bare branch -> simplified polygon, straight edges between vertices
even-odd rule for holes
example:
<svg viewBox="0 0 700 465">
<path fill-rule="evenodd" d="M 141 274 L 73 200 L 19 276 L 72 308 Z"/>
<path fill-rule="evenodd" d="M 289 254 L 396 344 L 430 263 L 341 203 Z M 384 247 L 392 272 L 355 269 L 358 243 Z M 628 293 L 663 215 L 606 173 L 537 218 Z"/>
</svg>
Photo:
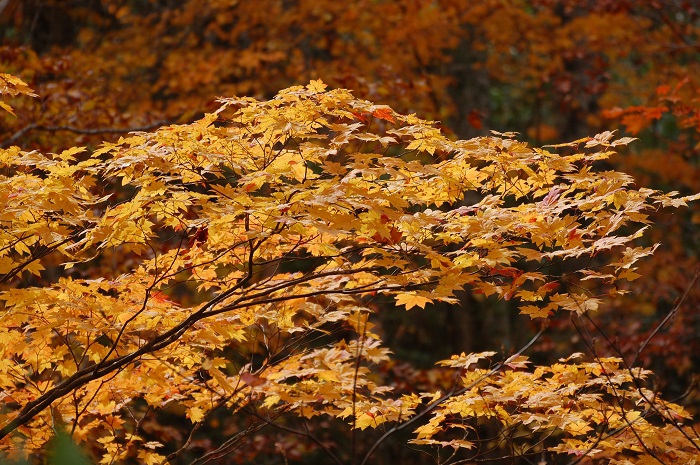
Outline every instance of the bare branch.
<svg viewBox="0 0 700 465">
<path fill-rule="evenodd" d="M 443 396 L 427 405 L 425 409 L 405 422 L 393 427 L 386 432 L 372 445 L 362 461 L 359 465 L 366 465 L 369 459 L 378 446 L 385 441 L 388 437 L 414 423 L 432 411 L 447 400 L 455 396 L 461 395 L 502 369 L 505 365 L 505 361 L 498 364 L 493 368 L 472 383 L 459 389 L 454 389 Z M 520 355 L 530 348 L 539 338 L 544 332 L 548 326 L 546 322 L 529 342 L 516 352 L 513 356 Z"/>
<path fill-rule="evenodd" d="M 145 125 L 122 128 L 114 128 L 110 127 L 100 128 L 81 128 L 67 125 L 51 126 L 36 124 L 30 124 L 18 130 L 7 139 L 0 141 L 0 148 L 7 148 L 13 144 L 27 133 L 35 130 L 55 132 L 60 131 L 65 131 L 80 134 L 92 135 L 105 134 L 122 134 L 140 131 L 146 131 L 174 123 L 174 120 L 159 120 Z"/>
<path fill-rule="evenodd" d="M 639 348 L 629 365 L 634 366 L 642 352 L 643 352 L 649 343 L 668 322 L 677 314 L 691 290 L 700 277 L 700 268 L 698 268 L 695 273 L 690 283 L 686 289 L 682 297 L 674 307 L 649 335 Z"/>
</svg>

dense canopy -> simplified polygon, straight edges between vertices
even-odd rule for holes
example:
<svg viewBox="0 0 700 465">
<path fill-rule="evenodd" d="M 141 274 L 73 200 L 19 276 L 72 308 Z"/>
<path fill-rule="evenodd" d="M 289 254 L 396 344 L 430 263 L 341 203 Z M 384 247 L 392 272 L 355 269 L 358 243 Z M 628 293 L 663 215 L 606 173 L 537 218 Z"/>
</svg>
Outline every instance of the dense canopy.
<svg viewBox="0 0 700 465">
<path fill-rule="evenodd" d="M 697 397 L 692 380 L 697 373 L 697 206 L 697 119 L 695 83 L 699 13 L 691 2 L 523 1 L 357 1 L 353 9 L 333 1 L 23 1 L 0 1 L 0 224 L 0 459 L 36 462 L 81 451 L 87 463 L 483 463 L 691 464 L 699 454 Z"/>
</svg>

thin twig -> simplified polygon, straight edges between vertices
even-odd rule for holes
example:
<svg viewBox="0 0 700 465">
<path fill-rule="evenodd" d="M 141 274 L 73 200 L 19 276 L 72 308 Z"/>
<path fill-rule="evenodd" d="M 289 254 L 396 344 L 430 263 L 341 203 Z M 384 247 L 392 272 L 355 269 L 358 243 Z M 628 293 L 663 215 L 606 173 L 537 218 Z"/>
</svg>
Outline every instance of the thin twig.
<svg viewBox="0 0 700 465">
<path fill-rule="evenodd" d="M 140 126 L 121 128 L 114 128 L 110 127 L 102 128 L 82 128 L 64 125 L 52 126 L 38 124 L 32 123 L 20 129 L 7 139 L 0 142 L 0 148 L 6 148 L 21 138 L 24 134 L 35 130 L 55 132 L 58 131 L 66 131 L 78 134 L 86 134 L 90 135 L 103 134 L 120 134 L 138 131 L 146 131 L 169 124 L 173 124 L 174 120 L 159 120 L 148 124 Z"/>
<path fill-rule="evenodd" d="M 689 293 L 700 277 L 700 267 L 695 272 L 690 284 L 687 287 L 682 297 L 674 307 L 649 335 L 639 348 L 629 365 L 630 367 L 634 366 L 642 352 L 643 352 L 649 343 L 666 324 L 673 317 L 677 314 Z"/>
<path fill-rule="evenodd" d="M 339 465 L 343 465 L 343 463 L 321 440 L 317 438 L 308 431 L 308 427 L 306 431 L 302 431 L 279 424 L 267 419 L 261 415 L 254 412 L 251 412 L 252 415 L 268 424 L 269 425 L 286 432 L 297 435 L 307 437 L 321 448 L 333 461 Z"/>
<path fill-rule="evenodd" d="M 405 422 L 390 429 L 379 438 L 370 448 L 366 454 L 360 465 L 366 465 L 370 457 L 378 446 L 391 435 L 401 430 L 414 423 L 432 411 L 447 400 L 453 397 L 464 393 L 499 371 L 505 366 L 505 362 L 513 357 L 520 355 L 532 346 L 546 330 L 548 324 L 543 324 L 539 331 L 534 335 L 532 339 L 512 356 L 497 365 L 486 373 L 470 384 L 459 389 L 453 389 L 443 396 L 427 405 L 425 409 Z"/>
</svg>

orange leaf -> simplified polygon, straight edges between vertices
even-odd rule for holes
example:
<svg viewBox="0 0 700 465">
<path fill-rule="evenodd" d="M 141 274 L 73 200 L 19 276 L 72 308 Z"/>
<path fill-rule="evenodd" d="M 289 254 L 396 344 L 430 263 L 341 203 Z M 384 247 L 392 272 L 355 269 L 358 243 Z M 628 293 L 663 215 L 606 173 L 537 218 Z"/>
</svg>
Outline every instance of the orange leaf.
<svg viewBox="0 0 700 465">
<path fill-rule="evenodd" d="M 468 123 L 475 129 L 480 131 L 483 127 L 482 118 L 481 114 L 477 111 L 473 110 L 468 114 L 467 119 Z"/>
<path fill-rule="evenodd" d="M 373 111 L 372 114 L 375 117 L 379 119 L 385 120 L 390 122 L 395 123 L 396 121 L 393 115 L 393 111 L 388 107 L 384 108 L 379 108 Z"/>
</svg>

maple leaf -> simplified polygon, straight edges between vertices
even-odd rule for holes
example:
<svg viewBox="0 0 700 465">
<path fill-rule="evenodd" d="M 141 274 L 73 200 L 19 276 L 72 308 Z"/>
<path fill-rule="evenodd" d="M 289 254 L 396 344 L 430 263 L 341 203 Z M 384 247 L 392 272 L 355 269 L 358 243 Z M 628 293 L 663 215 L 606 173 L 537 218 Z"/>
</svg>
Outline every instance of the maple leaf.
<svg viewBox="0 0 700 465">
<path fill-rule="evenodd" d="M 32 97 L 38 97 L 27 84 L 18 77 L 4 73 L 0 73 L 0 96 L 6 95 L 15 96 L 20 94 Z M 12 107 L 5 103 L 0 101 L 0 107 L 14 116 L 16 116 Z"/>
<path fill-rule="evenodd" d="M 153 465 L 162 463 L 165 457 L 157 453 L 148 451 L 141 451 L 137 454 L 141 464 L 142 463 L 149 465 Z"/>
<path fill-rule="evenodd" d="M 372 412 L 361 412 L 355 421 L 355 427 L 363 430 L 369 427 L 376 428 L 381 422 L 381 416 L 376 414 Z"/>
<path fill-rule="evenodd" d="M 540 318 L 547 318 L 552 315 L 554 310 L 556 307 L 550 304 L 543 307 L 534 305 L 525 305 L 519 307 L 520 312 L 526 315 L 530 316 L 531 319 Z"/>
<path fill-rule="evenodd" d="M 508 358 L 504 363 L 507 366 L 515 370 L 520 369 L 527 368 L 527 365 L 531 363 L 526 356 L 520 355 L 516 355 Z"/>
<path fill-rule="evenodd" d="M 493 351 L 485 351 L 485 352 L 465 354 L 464 352 L 459 355 L 454 355 L 448 360 L 444 360 L 437 362 L 438 365 L 445 366 L 456 367 L 468 369 L 472 365 L 476 364 L 481 360 L 491 357 L 497 353 Z"/>
<path fill-rule="evenodd" d="M 415 291 L 410 292 L 397 294 L 396 299 L 396 305 L 404 305 L 407 311 L 408 310 L 414 307 L 418 307 L 424 310 L 426 303 L 431 303 L 434 301 L 430 298 L 422 295 Z"/>
<path fill-rule="evenodd" d="M 306 87 L 310 92 L 315 93 L 322 93 L 326 91 L 327 85 L 323 83 L 320 79 L 316 79 L 318 80 L 311 80 L 309 84 Z"/>
<path fill-rule="evenodd" d="M 396 121 L 393 115 L 394 113 L 392 109 L 388 107 L 384 107 L 376 106 L 372 111 L 372 116 L 384 120 L 395 123 Z"/>
<path fill-rule="evenodd" d="M 9 105 L 3 102 L 0 102 L 0 107 L 14 116 L 16 116 L 12 107 Z"/>
<path fill-rule="evenodd" d="M 205 417 L 205 413 L 203 409 L 199 407 L 193 407 L 189 409 L 187 413 L 187 417 L 193 422 L 191 423 L 197 423 L 201 422 L 204 418 Z"/>
</svg>

